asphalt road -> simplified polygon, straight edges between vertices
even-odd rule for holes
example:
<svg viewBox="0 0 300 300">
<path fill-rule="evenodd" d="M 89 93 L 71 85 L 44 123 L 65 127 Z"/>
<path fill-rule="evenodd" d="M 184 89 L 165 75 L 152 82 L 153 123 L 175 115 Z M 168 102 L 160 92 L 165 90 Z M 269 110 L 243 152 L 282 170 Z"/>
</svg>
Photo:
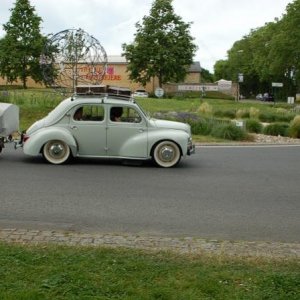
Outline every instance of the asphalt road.
<svg viewBox="0 0 300 300">
<path fill-rule="evenodd" d="M 183 160 L 177 168 L 169 169 L 156 168 L 150 163 L 135 163 L 94 159 L 78 159 L 68 165 L 56 166 L 45 163 L 41 157 L 33 158 L 24 156 L 21 149 L 15 150 L 9 144 L 0 155 L 0 228 L 54 229 L 86 231 L 90 232 L 125 233 L 176 236 L 192 236 L 211 239 L 250 240 L 285 242 L 300 242 L 300 146 L 259 147 L 198 147 L 196 154 Z"/>
</svg>

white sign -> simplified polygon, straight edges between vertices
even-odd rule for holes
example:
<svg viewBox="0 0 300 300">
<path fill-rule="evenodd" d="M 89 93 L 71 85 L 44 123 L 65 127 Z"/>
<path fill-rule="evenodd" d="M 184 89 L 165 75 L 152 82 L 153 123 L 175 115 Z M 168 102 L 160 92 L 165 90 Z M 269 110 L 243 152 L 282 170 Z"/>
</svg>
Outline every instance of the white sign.
<svg viewBox="0 0 300 300">
<path fill-rule="evenodd" d="M 163 96 L 164 94 L 164 90 L 163 89 L 158 87 L 158 88 L 155 89 L 155 93 L 156 97 L 160 97 L 159 98 Z"/>
<path fill-rule="evenodd" d="M 230 90 L 232 87 L 232 81 L 229 81 L 221 79 L 221 80 L 218 81 L 218 84 L 219 90 Z"/>
<path fill-rule="evenodd" d="M 294 104 L 295 97 L 294 99 L 294 97 L 288 97 L 288 104 Z"/>
<path fill-rule="evenodd" d="M 178 91 L 218 91 L 219 89 L 217 85 L 178 85 Z"/>
<path fill-rule="evenodd" d="M 280 83 L 272 82 L 272 87 L 283 87 L 283 83 Z"/>
</svg>

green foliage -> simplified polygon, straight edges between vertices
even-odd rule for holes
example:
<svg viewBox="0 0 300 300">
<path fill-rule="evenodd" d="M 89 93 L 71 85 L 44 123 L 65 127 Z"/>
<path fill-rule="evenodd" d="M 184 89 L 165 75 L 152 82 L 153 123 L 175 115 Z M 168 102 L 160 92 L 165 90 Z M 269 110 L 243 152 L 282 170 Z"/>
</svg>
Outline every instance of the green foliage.
<svg viewBox="0 0 300 300">
<path fill-rule="evenodd" d="M 29 0 L 16 0 L 15 6 L 11 11 L 11 16 L 8 22 L 2 26 L 7 34 L 0 41 L 0 73 L 2 77 L 6 77 L 9 83 L 21 78 L 21 80 L 25 89 L 28 76 L 32 77 L 36 81 L 42 81 L 42 74 L 40 66 L 40 57 L 46 38 L 41 35 L 40 30 L 40 24 L 42 20 L 40 17 L 35 14 L 35 9 L 30 5 Z"/>
<path fill-rule="evenodd" d="M 243 73 L 245 79 L 241 86 L 241 91 L 244 95 L 266 92 L 272 92 L 271 82 L 282 82 L 284 85 L 282 89 L 276 91 L 276 102 L 278 96 L 285 100 L 287 96 L 295 95 L 296 92 L 300 90 L 300 62 L 299 58 L 300 40 L 300 0 L 295 0 L 287 5 L 286 12 L 280 19 L 276 19 L 272 22 L 267 23 L 263 26 L 252 30 L 249 34 L 244 36 L 241 40 L 235 42 L 231 49 L 228 50 L 228 59 L 217 61 L 214 67 L 215 71 L 215 80 L 222 79 L 220 78 L 237 81 L 237 73 Z"/>
<path fill-rule="evenodd" d="M 268 261 L 261 259 L 250 260 L 239 258 L 230 259 L 225 257 L 201 255 L 196 256 L 180 255 L 163 252 L 158 253 L 124 249 L 117 249 L 94 247 L 38 246 L 25 246 L 0 244 L 0 298 L 5 300 L 16 299 L 30 300 L 41 299 L 138 299 L 235 299 L 282 299 L 297 300 L 300 292 L 300 271 L 299 260 Z"/>
<path fill-rule="evenodd" d="M 167 82 L 178 82 L 182 81 L 187 73 L 187 66 L 191 65 L 193 61 L 193 57 L 197 47 L 193 42 L 193 38 L 189 35 L 190 23 L 184 23 L 181 18 L 175 14 L 172 5 L 172 0 L 155 0 L 152 5 L 149 16 L 144 16 L 142 24 L 138 23 L 136 25 L 137 32 L 135 34 L 135 38 L 133 44 L 123 44 L 123 54 L 129 63 L 127 68 L 129 72 L 130 79 L 144 85 L 152 79 L 155 75 L 159 81 L 159 86 Z"/>
<path fill-rule="evenodd" d="M 259 117 L 260 111 L 259 109 L 254 107 L 250 107 L 249 112 L 250 119 L 251 118 L 257 119 Z"/>
<path fill-rule="evenodd" d="M 236 118 L 240 119 L 243 118 L 249 118 L 250 116 L 250 114 L 248 110 L 246 109 L 238 109 L 236 113 Z"/>
<path fill-rule="evenodd" d="M 214 116 L 218 117 L 222 117 L 227 118 L 234 119 L 236 115 L 236 110 L 234 109 L 227 109 L 225 110 L 217 110 L 214 112 Z"/>
<path fill-rule="evenodd" d="M 225 125 L 221 125 L 214 127 L 211 133 L 212 136 L 225 139 L 237 141 L 241 141 L 246 139 L 247 137 L 247 133 L 241 128 L 233 124 L 227 124 Z"/>
<path fill-rule="evenodd" d="M 192 134 L 197 135 L 210 135 L 214 127 L 215 125 L 216 127 L 216 121 L 215 121 L 212 119 L 202 119 L 198 121 L 191 121 L 188 123 L 192 126 L 191 127 Z"/>
<path fill-rule="evenodd" d="M 261 133 L 263 129 L 263 127 L 261 123 L 255 119 L 250 119 L 246 120 L 246 129 L 248 132 L 255 133 Z"/>
<path fill-rule="evenodd" d="M 289 136 L 293 138 L 300 138 L 300 115 L 297 115 L 290 124 L 289 132 Z"/>
<path fill-rule="evenodd" d="M 197 111 L 198 112 L 202 114 L 211 114 L 213 112 L 213 108 L 212 107 L 209 103 L 205 102 L 201 104 Z"/>
<path fill-rule="evenodd" d="M 283 136 L 288 136 L 288 131 L 289 125 L 285 123 L 273 123 L 268 125 L 263 129 L 263 133 L 267 135 L 278 136 L 278 135 Z"/>
<path fill-rule="evenodd" d="M 272 112 L 263 112 L 259 114 L 259 119 L 263 122 L 269 122 L 267 123 L 276 122 L 289 122 L 294 118 L 295 114 L 291 113 L 284 114 L 280 113 Z"/>
</svg>

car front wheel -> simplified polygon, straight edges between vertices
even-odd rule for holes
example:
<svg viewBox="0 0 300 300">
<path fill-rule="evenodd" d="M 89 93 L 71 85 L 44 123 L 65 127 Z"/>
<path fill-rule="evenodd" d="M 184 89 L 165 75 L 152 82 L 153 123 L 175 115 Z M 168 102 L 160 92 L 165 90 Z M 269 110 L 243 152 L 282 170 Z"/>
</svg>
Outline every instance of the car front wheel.
<svg viewBox="0 0 300 300">
<path fill-rule="evenodd" d="M 46 143 L 43 148 L 43 155 L 45 159 L 49 162 L 53 164 L 62 164 L 66 162 L 70 157 L 71 154 L 69 146 L 64 142 L 59 140 L 51 140 Z"/>
<path fill-rule="evenodd" d="M 153 153 L 153 158 L 155 162 L 158 166 L 167 168 L 176 166 L 179 162 L 181 158 L 181 153 L 179 148 L 177 144 L 171 141 L 162 141 L 155 146 Z"/>
</svg>

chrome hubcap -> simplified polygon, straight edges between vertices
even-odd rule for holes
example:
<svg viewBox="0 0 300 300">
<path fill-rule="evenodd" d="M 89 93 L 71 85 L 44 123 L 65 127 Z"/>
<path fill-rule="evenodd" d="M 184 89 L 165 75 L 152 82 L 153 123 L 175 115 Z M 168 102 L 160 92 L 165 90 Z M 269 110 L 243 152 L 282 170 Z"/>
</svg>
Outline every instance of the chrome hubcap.
<svg viewBox="0 0 300 300">
<path fill-rule="evenodd" d="M 60 144 L 52 144 L 49 149 L 49 151 L 51 155 L 51 156 L 55 157 L 59 157 L 63 155 L 64 151 L 64 147 Z"/>
<path fill-rule="evenodd" d="M 174 156 L 174 152 L 173 148 L 172 148 L 168 146 L 164 146 L 161 150 L 161 156 L 162 160 L 166 161 L 170 161 L 172 160 Z"/>
</svg>

